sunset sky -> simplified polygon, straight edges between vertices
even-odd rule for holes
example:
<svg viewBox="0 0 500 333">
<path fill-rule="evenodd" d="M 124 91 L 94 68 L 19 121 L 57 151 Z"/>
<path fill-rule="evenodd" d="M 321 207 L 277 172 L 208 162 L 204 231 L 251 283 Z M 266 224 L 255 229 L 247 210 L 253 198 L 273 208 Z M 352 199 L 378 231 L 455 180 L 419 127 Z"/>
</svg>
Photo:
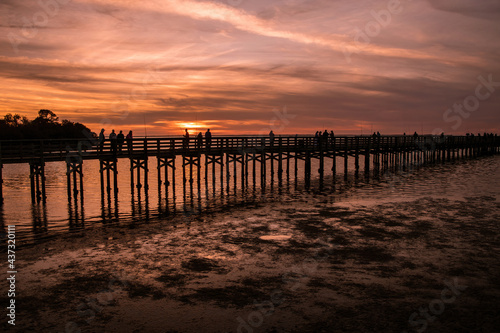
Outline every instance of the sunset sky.
<svg viewBox="0 0 500 333">
<path fill-rule="evenodd" d="M 34 119 L 39 109 L 50 109 L 63 119 L 82 122 L 96 132 L 102 127 L 127 131 L 131 129 L 138 135 L 181 135 L 183 127 L 204 130 L 209 126 L 215 134 L 258 134 L 273 131 L 284 134 L 309 133 L 330 128 L 339 134 L 367 134 L 374 130 L 386 134 L 418 131 L 456 133 L 492 131 L 500 133 L 500 2 L 496 0 L 344 0 L 40 0 L 2 0 L 0 4 L 0 114 L 18 113 Z"/>
</svg>

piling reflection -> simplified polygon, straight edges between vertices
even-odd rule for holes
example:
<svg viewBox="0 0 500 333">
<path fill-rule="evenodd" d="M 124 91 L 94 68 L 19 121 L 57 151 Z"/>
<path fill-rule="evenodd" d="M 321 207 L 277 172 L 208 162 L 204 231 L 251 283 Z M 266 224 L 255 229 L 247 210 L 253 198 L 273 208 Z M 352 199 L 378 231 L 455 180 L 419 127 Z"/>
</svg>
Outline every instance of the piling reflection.
<svg viewBox="0 0 500 333">
<path fill-rule="evenodd" d="M 68 201 L 68 210 L 69 224 L 69 228 L 70 230 L 74 230 L 83 229 L 84 227 L 85 218 L 84 211 L 83 200 L 79 200 L 76 196 L 74 200 L 75 201 Z"/>
<path fill-rule="evenodd" d="M 141 221 L 148 222 L 150 219 L 149 194 L 149 191 L 147 186 L 142 187 L 143 191 L 142 192 L 140 184 L 137 184 L 137 191 L 134 191 L 134 188 L 132 186 L 131 193 L 131 207 L 132 217 L 134 221 Z M 161 206 L 158 206 L 158 211 L 161 211 Z"/>
<path fill-rule="evenodd" d="M 46 205 L 43 203 L 36 203 L 31 205 L 32 221 L 32 231 L 36 238 L 42 238 L 46 234 L 48 230 L 47 209 Z"/>
<path fill-rule="evenodd" d="M 103 224 L 111 223 L 119 221 L 119 210 L 118 191 L 114 191 L 114 195 L 112 195 L 110 190 L 105 192 L 107 193 L 101 192 L 101 220 Z"/>
</svg>

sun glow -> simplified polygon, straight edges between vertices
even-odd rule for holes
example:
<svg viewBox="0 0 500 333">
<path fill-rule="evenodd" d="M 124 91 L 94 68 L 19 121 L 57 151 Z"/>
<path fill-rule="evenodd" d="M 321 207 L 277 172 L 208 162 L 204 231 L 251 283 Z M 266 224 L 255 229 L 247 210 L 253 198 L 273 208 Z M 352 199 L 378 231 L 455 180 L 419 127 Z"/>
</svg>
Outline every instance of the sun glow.
<svg viewBox="0 0 500 333">
<path fill-rule="evenodd" d="M 198 122 L 178 122 L 178 128 L 179 128 L 183 131 L 188 128 L 188 132 L 191 134 L 197 134 L 201 129 L 206 127 L 207 126 L 203 124 Z"/>
</svg>

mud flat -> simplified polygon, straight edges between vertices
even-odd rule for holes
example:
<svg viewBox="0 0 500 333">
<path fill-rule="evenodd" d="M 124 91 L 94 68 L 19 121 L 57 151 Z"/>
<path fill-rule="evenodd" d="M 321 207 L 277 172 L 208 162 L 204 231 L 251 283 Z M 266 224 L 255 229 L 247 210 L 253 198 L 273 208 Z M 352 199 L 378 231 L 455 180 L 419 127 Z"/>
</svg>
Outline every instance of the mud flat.
<svg viewBox="0 0 500 333">
<path fill-rule="evenodd" d="M 497 332 L 500 321 L 497 309 L 500 303 L 499 200 L 493 196 L 474 196 L 458 200 L 427 197 L 373 203 L 351 200 L 336 202 L 329 196 L 306 194 L 292 202 L 279 202 L 235 208 L 213 215 L 179 217 L 167 222 L 137 226 L 104 228 L 64 237 L 23 249 L 18 254 L 18 265 L 16 330 L 50 332 L 417 332 Z M 4 319 L 3 328 L 13 330 Z M 4 304 L 9 301 L 2 295 Z"/>
</svg>

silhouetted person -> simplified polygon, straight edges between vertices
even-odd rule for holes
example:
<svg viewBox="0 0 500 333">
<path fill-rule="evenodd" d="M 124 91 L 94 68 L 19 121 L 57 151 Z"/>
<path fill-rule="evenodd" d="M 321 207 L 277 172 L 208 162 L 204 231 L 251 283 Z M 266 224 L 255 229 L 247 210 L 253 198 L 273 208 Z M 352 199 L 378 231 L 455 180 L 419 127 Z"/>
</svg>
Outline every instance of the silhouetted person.
<svg viewBox="0 0 500 333">
<path fill-rule="evenodd" d="M 109 136 L 110 141 L 111 145 L 111 150 L 114 156 L 116 155 L 117 147 L 117 136 L 114 129 L 113 129 Z"/>
<path fill-rule="evenodd" d="M 205 132 L 206 148 L 209 149 L 210 149 L 211 145 L 212 135 L 209 128 L 208 130 L 207 128 L 206 134 Z"/>
<path fill-rule="evenodd" d="M 132 145 L 133 141 L 132 143 L 133 136 L 132 131 L 129 131 L 129 132 L 126 137 L 128 152 L 130 155 L 132 151 Z"/>
<path fill-rule="evenodd" d="M 325 130 L 325 131 L 321 133 L 321 137 L 320 138 L 321 144 L 325 147 L 327 147 L 328 137 L 328 133 L 326 129 Z"/>
<path fill-rule="evenodd" d="M 270 143 L 272 147 L 274 144 L 275 135 L 274 134 L 272 130 L 271 130 L 269 134 L 270 139 Z"/>
<path fill-rule="evenodd" d="M 185 132 L 183 142 L 184 149 L 188 148 L 189 146 L 189 133 L 187 129 L 185 129 Z"/>
<path fill-rule="evenodd" d="M 122 147 L 125 140 L 125 138 L 123 133 L 120 129 L 119 135 L 118 133 L 117 138 L 118 150 L 121 154 L 122 152 Z"/>
<path fill-rule="evenodd" d="M 317 130 L 314 137 L 314 144 L 315 146 L 319 144 L 319 133 Z"/>
<path fill-rule="evenodd" d="M 374 138 L 378 137 L 377 136 L 376 132 L 374 132 L 372 136 Z"/>
<path fill-rule="evenodd" d="M 329 135 L 328 136 L 328 132 L 329 131 L 325 130 L 322 135 L 325 141 L 325 143 L 327 139 Z"/>
<path fill-rule="evenodd" d="M 105 129 L 103 129 L 105 128 L 101 129 L 99 136 L 99 152 L 102 152 L 103 150 L 104 143 L 105 141 L 105 137 L 104 133 Z"/>
<path fill-rule="evenodd" d="M 335 142 L 335 136 L 333 131 L 330 131 L 330 143 L 332 147 L 334 146 Z"/>
<path fill-rule="evenodd" d="M 417 139 L 419 135 L 418 134 L 415 130 L 413 137 L 416 139 Z"/>
<path fill-rule="evenodd" d="M 380 132 L 377 131 L 377 137 L 380 138 L 381 136 Z"/>
<path fill-rule="evenodd" d="M 202 132 L 199 132 L 198 136 L 197 134 L 197 140 L 196 145 L 197 149 L 201 149 L 202 147 L 203 141 L 203 137 Z"/>
</svg>

